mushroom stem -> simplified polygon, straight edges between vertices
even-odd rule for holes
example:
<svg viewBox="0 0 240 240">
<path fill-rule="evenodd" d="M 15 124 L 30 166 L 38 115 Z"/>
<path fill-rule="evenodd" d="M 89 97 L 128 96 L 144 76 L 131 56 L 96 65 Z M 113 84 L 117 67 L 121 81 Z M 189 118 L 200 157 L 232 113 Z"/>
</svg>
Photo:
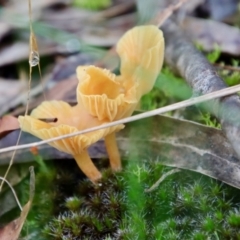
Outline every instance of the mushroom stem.
<svg viewBox="0 0 240 240">
<path fill-rule="evenodd" d="M 112 170 L 116 171 L 120 171 L 122 167 L 121 166 L 121 161 L 119 152 L 117 144 L 116 139 L 115 133 L 113 132 L 105 137 L 105 143 L 106 149 L 109 157 L 110 163 L 110 167 L 111 165 Z"/>
<path fill-rule="evenodd" d="M 94 183 L 102 177 L 101 173 L 99 171 L 93 163 L 90 157 L 87 150 L 85 150 L 80 153 L 82 154 L 76 155 L 74 157 L 79 167 L 86 176 Z"/>
</svg>

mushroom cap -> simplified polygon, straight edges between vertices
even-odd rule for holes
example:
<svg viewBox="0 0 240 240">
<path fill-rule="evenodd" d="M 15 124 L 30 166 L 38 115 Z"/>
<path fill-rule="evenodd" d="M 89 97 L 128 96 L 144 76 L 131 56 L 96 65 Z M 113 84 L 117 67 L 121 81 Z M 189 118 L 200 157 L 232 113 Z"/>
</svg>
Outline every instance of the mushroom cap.
<svg viewBox="0 0 240 240">
<path fill-rule="evenodd" d="M 94 66 L 81 66 L 77 68 L 77 74 L 79 81 L 77 89 L 77 95 L 78 103 L 83 105 L 91 115 L 97 117 L 100 121 L 103 120 L 111 121 L 120 119 L 131 115 L 135 108 L 139 100 L 137 97 L 137 86 L 139 85 L 129 78 L 127 81 L 120 76 L 117 76 L 106 69 L 102 69 Z"/>
<path fill-rule="evenodd" d="M 91 116 L 79 106 L 72 107 L 68 104 L 62 101 L 45 101 L 40 106 L 33 110 L 30 116 L 19 116 L 18 121 L 19 119 L 20 126 L 22 130 L 30 133 L 41 139 L 45 140 L 51 138 L 60 136 L 72 133 L 92 127 L 101 125 L 106 123 L 95 118 Z M 124 125 L 119 125 L 83 134 L 68 138 L 63 139 L 56 141 L 48 143 L 59 150 L 73 155 L 77 155 L 92 144 L 96 142 L 100 139 L 113 132 L 118 131 L 124 127 Z M 40 118 L 53 118 L 51 117 L 57 118 L 57 122 L 53 123 L 47 123 L 37 119 Z"/>
<path fill-rule="evenodd" d="M 164 40 L 163 35 L 161 30 L 157 27 L 153 25 L 147 25 L 145 26 L 138 26 L 131 29 L 124 34 L 117 44 L 116 50 L 119 55 L 121 60 L 121 64 L 120 71 L 122 76 L 127 79 L 130 77 L 135 81 L 139 83 L 139 92 L 141 96 L 147 93 L 151 90 L 160 71 L 162 67 L 164 55 Z"/>
</svg>

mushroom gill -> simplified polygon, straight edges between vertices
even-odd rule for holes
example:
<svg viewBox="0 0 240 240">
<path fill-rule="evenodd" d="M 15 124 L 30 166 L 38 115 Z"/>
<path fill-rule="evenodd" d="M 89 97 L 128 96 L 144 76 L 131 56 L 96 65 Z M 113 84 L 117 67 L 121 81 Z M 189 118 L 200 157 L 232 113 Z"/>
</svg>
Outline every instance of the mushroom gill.
<svg viewBox="0 0 240 240">
<path fill-rule="evenodd" d="M 156 79 L 162 67 L 164 54 L 164 40 L 162 32 L 156 26 L 150 25 L 148 26 L 141 26 L 135 27 L 126 32 L 117 44 L 116 49 L 121 61 L 120 76 L 117 76 L 106 69 L 102 69 L 94 66 L 79 66 L 77 69 L 77 75 L 79 82 L 77 89 L 77 94 L 78 104 L 83 106 L 90 114 L 98 119 L 98 120 L 113 121 L 130 116 L 136 107 L 142 96 L 150 91 L 153 87 Z M 114 132 L 113 132 L 105 137 L 105 142 L 109 157 L 111 166 L 115 170 L 121 169 L 121 163 Z"/>
<path fill-rule="evenodd" d="M 107 122 L 100 121 L 89 114 L 83 108 L 78 105 L 72 107 L 68 104 L 62 101 L 46 101 L 33 110 L 30 116 L 19 116 L 18 119 L 22 130 L 28 132 L 41 139 L 47 139 L 60 136 L 96 126 L 102 125 Z M 59 150 L 72 155 L 83 172 L 92 182 L 96 182 L 101 176 L 101 174 L 95 166 L 89 156 L 87 149 L 89 146 L 108 135 L 123 128 L 123 124 L 84 134 L 51 142 L 48 144 Z M 53 118 L 57 118 L 57 122 L 53 122 L 47 123 L 43 121 L 39 120 L 39 118 Z"/>
</svg>

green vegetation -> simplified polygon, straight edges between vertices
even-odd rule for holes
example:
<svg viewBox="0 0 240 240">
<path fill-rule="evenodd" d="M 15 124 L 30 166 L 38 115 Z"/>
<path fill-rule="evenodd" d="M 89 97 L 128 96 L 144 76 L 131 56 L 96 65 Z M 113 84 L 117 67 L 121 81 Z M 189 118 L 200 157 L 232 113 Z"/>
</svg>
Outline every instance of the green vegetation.
<svg viewBox="0 0 240 240">
<path fill-rule="evenodd" d="M 77 7 L 93 10 L 97 10 L 108 7 L 111 5 L 111 0 L 74 0 L 73 5 Z"/>
<path fill-rule="evenodd" d="M 240 210 L 239 206 L 240 198 L 239 190 L 200 174 L 184 170 L 169 176 L 152 192 L 144 192 L 149 188 L 165 173 L 172 168 L 159 165 L 156 161 L 137 162 L 135 158 L 124 161 L 124 172 L 114 174 L 109 170 L 105 170 L 101 182 L 94 186 L 89 180 L 85 180 L 75 165 L 75 161 L 60 161 L 59 166 L 52 168 L 54 179 L 44 177 L 44 185 L 40 185 L 42 173 L 38 173 L 37 184 L 37 191 L 34 201 L 34 205 L 28 220 L 28 232 L 40 239 L 70 239 L 124 239 L 128 240 L 137 239 L 218 239 L 240 239 Z M 50 202 L 55 203 L 49 209 Z M 44 222 L 48 222 L 43 229 Z M 58 169 L 56 174 L 54 168 Z"/>
</svg>

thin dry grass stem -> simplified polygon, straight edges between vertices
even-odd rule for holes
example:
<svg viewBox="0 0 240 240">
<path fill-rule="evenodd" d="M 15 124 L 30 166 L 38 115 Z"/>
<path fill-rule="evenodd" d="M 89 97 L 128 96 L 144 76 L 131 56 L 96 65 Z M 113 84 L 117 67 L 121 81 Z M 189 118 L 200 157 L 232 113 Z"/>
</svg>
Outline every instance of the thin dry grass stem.
<svg viewBox="0 0 240 240">
<path fill-rule="evenodd" d="M 155 183 L 148 189 L 145 189 L 145 192 L 150 192 L 155 190 L 167 177 L 171 175 L 181 171 L 180 169 L 175 169 L 171 170 L 161 176 L 159 180 Z"/>
<path fill-rule="evenodd" d="M 29 16 L 30 37 L 29 45 L 30 45 L 29 59 L 30 71 L 29 73 L 31 76 L 32 72 L 32 67 L 36 66 L 37 64 L 40 77 L 40 81 L 42 86 L 42 90 L 44 98 L 46 101 L 46 97 L 44 89 L 44 84 L 42 78 L 40 63 L 40 58 L 38 48 L 37 40 L 33 29 L 32 22 L 32 11 L 31 0 L 28 0 Z"/>
<path fill-rule="evenodd" d="M 29 74 L 32 74 L 32 67 L 38 66 L 38 68 L 40 79 L 41 84 L 42 88 L 42 92 L 45 100 L 46 100 L 46 97 L 44 89 L 44 83 L 42 77 L 40 63 L 40 58 L 38 48 L 37 40 L 35 35 L 32 29 L 32 25 L 31 24 L 30 31 L 30 38 L 29 42 L 30 48 L 29 57 L 29 61 L 30 69 L 31 69 Z"/>
<path fill-rule="evenodd" d="M 4 182 L 8 181 L 6 179 L 9 172 L 13 163 L 14 159 L 17 149 L 16 148 L 13 152 L 12 156 L 9 163 L 8 167 L 5 173 L 3 178 L 4 178 L 5 181 L 2 180 L 1 183 L 0 187 L 0 191 L 1 193 L 2 189 Z M 21 129 L 17 140 L 16 146 L 19 146 L 19 142 L 21 137 L 22 132 Z M 2 179 L 1 177 L 0 179 Z"/>
<path fill-rule="evenodd" d="M 143 113 L 133 116 L 114 121 L 110 123 L 95 127 L 76 132 L 74 133 L 68 134 L 53 138 L 28 144 L 24 144 L 22 145 L 9 147 L 1 149 L 0 148 L 0 153 L 2 153 L 17 150 L 28 148 L 35 147 L 48 143 L 59 140 L 71 137 L 90 132 L 110 127 L 117 125 L 135 121 L 150 117 L 161 114 L 171 111 L 190 106 L 218 98 L 233 94 L 240 91 L 240 84 L 235 86 L 224 89 L 217 91 L 204 95 L 186 100 L 173 104 L 157 109 Z"/>
<path fill-rule="evenodd" d="M 25 112 L 24 116 L 25 115 L 29 114 L 28 113 L 30 97 L 31 84 L 32 78 L 32 67 L 38 65 L 39 72 L 43 90 L 44 89 L 40 67 L 39 54 L 38 49 L 37 40 L 34 33 L 32 23 L 32 13 L 31 0 L 28 0 L 29 14 L 29 22 L 30 34 L 29 43 L 30 47 L 29 56 L 29 79 L 28 83 L 27 100 Z M 16 149 L 13 153 L 9 163 L 8 167 L 4 176 L 4 179 L 6 179 L 9 172 L 13 163 L 15 155 L 17 150 Z M 22 133 L 22 131 L 20 131 L 17 141 L 16 146 L 18 146 Z M 0 193 L 2 190 L 2 186 L 3 188 L 4 181 L 2 181 L 0 187 Z M 45 99 L 45 96 L 44 91 L 43 91 L 44 97 Z"/>
<path fill-rule="evenodd" d="M 19 200 L 15 191 L 11 185 L 5 178 L 1 177 L 0 178 L 2 181 L 2 182 L 6 182 L 9 187 L 11 190 L 18 205 L 21 211 L 22 211 L 23 208 L 22 207 Z"/>
</svg>

